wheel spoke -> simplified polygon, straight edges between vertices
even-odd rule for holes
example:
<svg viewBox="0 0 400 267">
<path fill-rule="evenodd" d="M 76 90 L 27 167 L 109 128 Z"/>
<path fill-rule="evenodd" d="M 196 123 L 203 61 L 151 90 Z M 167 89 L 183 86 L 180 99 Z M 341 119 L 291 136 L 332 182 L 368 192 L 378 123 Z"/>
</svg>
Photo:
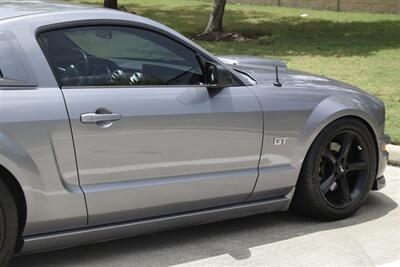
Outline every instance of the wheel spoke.
<svg viewBox="0 0 400 267">
<path fill-rule="evenodd" d="M 329 160 L 334 164 L 337 162 L 337 159 L 335 155 L 328 149 L 326 149 L 323 154 L 323 156 Z"/>
<path fill-rule="evenodd" d="M 318 172 L 320 196 L 332 207 L 345 209 L 350 207 L 360 196 L 367 195 L 368 175 L 371 169 L 371 161 L 369 145 L 363 133 L 354 128 L 349 123 L 346 127 L 327 137 L 327 145 L 322 146 L 320 152 L 319 165 L 313 167 L 319 167 Z"/>
<path fill-rule="evenodd" d="M 348 164 L 348 171 L 357 171 L 364 170 L 368 168 L 368 166 L 367 162 L 363 161 L 359 161 L 361 162 L 352 163 Z"/>
<path fill-rule="evenodd" d="M 354 137 L 353 133 L 347 132 L 349 133 L 344 134 L 344 137 L 341 145 L 339 158 L 346 158 L 348 155 L 350 151 L 353 141 Z"/>
<path fill-rule="evenodd" d="M 344 201 L 347 202 L 351 201 L 351 197 L 350 188 L 346 177 L 340 177 L 342 178 L 338 179 L 338 183 L 341 194 Z"/>
<path fill-rule="evenodd" d="M 325 195 L 329 190 L 333 184 L 336 180 L 336 178 L 334 174 L 333 174 L 324 181 L 322 183 L 320 186 L 321 192 Z"/>
</svg>

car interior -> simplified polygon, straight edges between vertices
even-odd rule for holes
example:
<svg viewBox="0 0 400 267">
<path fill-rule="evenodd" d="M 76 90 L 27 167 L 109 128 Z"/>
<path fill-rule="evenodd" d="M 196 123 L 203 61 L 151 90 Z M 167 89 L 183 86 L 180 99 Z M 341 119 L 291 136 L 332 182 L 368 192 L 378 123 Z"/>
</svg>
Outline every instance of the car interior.
<svg viewBox="0 0 400 267">
<path fill-rule="evenodd" d="M 163 35 L 143 29 L 123 27 L 107 27 L 86 27 L 65 29 L 45 32 L 39 36 L 39 41 L 62 86 L 128 86 L 151 85 L 201 85 L 204 81 L 203 69 L 200 58 L 195 52 L 175 41 Z"/>
</svg>

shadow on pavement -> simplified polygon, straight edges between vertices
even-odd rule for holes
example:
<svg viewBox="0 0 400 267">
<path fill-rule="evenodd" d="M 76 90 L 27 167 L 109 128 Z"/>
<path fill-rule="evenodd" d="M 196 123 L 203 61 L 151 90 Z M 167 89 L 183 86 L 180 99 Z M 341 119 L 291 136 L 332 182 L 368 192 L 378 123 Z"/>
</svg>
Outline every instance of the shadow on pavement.
<svg viewBox="0 0 400 267">
<path fill-rule="evenodd" d="M 245 259 L 251 256 L 249 248 L 260 246 L 271 243 L 294 238 L 322 231 L 360 224 L 380 218 L 399 206 L 385 194 L 378 192 L 373 192 L 362 208 L 351 218 L 335 222 L 322 222 L 299 216 L 291 212 L 266 214 L 210 224 L 136 237 L 90 245 L 50 252 L 16 257 L 12 261 L 10 266 L 80 266 L 118 266 L 128 262 L 135 266 L 167 266 L 199 260 L 220 255 L 227 254 L 238 260 Z"/>
</svg>

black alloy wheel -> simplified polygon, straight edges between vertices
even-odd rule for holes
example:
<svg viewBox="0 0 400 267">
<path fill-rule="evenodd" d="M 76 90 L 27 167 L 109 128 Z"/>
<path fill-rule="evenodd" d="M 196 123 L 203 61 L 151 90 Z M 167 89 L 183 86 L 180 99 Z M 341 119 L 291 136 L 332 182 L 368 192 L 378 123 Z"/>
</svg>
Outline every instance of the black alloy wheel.
<svg viewBox="0 0 400 267">
<path fill-rule="evenodd" d="M 366 177 L 368 173 L 368 168 L 370 164 L 365 142 L 357 133 L 350 130 L 345 130 L 336 135 L 328 144 L 323 153 L 320 162 L 319 178 L 321 192 L 328 203 L 336 208 L 344 208 L 348 206 L 353 202 L 359 198 L 367 185 L 367 181 Z"/>
<path fill-rule="evenodd" d="M 335 121 L 330 124 L 317 136 L 310 148 L 304 161 L 292 203 L 292 207 L 297 211 L 324 220 L 334 220 L 347 218 L 360 208 L 368 196 L 376 177 L 377 154 L 374 137 L 367 126 L 362 121 L 352 118 L 344 118 Z"/>
</svg>

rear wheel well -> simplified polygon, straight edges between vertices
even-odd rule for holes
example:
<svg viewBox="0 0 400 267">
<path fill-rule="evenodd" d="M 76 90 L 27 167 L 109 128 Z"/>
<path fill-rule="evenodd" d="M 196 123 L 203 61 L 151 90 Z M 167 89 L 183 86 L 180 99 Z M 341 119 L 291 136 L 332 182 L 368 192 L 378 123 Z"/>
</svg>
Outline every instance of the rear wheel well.
<svg viewBox="0 0 400 267">
<path fill-rule="evenodd" d="M 7 186 L 14 199 L 17 208 L 18 218 L 18 232 L 19 236 L 18 237 L 18 241 L 16 247 L 16 251 L 19 251 L 23 243 L 21 238 L 26 222 L 27 209 L 25 196 L 21 187 L 19 183 L 13 174 L 7 170 L 7 169 L 0 165 L 0 178 Z"/>
</svg>

